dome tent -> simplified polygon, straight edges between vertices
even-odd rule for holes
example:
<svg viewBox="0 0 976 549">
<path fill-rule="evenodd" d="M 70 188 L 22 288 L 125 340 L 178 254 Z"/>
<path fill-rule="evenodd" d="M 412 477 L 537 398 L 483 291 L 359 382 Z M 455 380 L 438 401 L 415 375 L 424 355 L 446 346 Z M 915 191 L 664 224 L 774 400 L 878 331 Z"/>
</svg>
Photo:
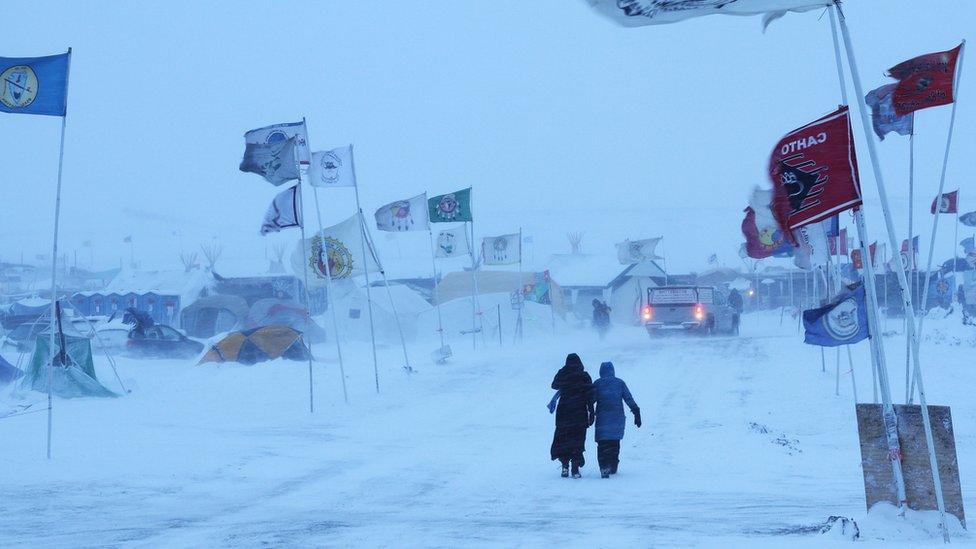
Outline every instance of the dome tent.
<svg viewBox="0 0 976 549">
<path fill-rule="evenodd" d="M 208 338 L 217 334 L 240 328 L 243 324 L 249 310 L 247 303 L 243 298 L 231 295 L 216 295 L 198 299 L 181 311 L 181 325 L 189 337 Z"/>
<path fill-rule="evenodd" d="M 232 332 L 213 345 L 197 364 L 233 362 L 249 365 L 278 358 L 300 361 L 309 359 L 309 351 L 303 340 L 302 333 L 290 327 L 273 325 L 242 331 Z"/>
</svg>

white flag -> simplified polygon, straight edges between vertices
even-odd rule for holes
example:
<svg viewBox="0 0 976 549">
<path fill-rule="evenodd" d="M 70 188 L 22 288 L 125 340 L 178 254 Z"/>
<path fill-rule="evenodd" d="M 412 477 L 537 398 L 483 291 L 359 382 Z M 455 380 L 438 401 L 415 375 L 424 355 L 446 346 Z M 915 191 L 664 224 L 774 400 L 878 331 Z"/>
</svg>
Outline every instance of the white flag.
<svg viewBox="0 0 976 549">
<path fill-rule="evenodd" d="M 795 11 L 804 11 L 828 6 L 833 0 L 586 0 L 589 5 L 618 24 L 629 27 L 674 23 L 690 18 L 714 14 L 739 15 L 756 15 L 772 12 Z"/>
<path fill-rule="evenodd" d="M 482 244 L 482 254 L 485 265 L 501 265 L 514 264 L 520 262 L 521 252 L 519 233 L 511 234 L 494 237 L 484 237 Z"/>
<path fill-rule="evenodd" d="M 379 230 L 394 232 L 417 231 L 425 231 L 429 230 L 427 195 L 425 193 L 408 199 L 395 201 L 376 210 L 375 215 L 376 225 Z"/>
<path fill-rule="evenodd" d="M 365 267 L 362 229 L 359 213 L 340 223 L 324 229 L 313 237 L 305 240 L 292 254 L 292 265 L 295 275 L 301 278 L 304 268 L 308 268 L 310 287 L 320 287 L 327 284 L 329 271 L 335 281 L 363 275 L 367 272 L 380 272 L 379 263 L 370 249 L 365 248 Z"/>
<path fill-rule="evenodd" d="M 439 232 L 437 237 L 435 255 L 439 258 L 450 258 L 457 257 L 469 254 L 466 230 L 462 227 L 445 230 Z"/>
<path fill-rule="evenodd" d="M 798 247 L 794 256 L 794 264 L 801 269 L 810 270 L 815 267 L 826 265 L 830 254 L 827 234 L 832 223 L 831 218 L 823 221 L 806 225 L 793 231 Z"/>
<path fill-rule="evenodd" d="M 656 247 L 663 237 L 656 237 L 658 238 L 644 239 L 635 241 L 627 240 L 617 244 L 616 243 L 618 259 L 621 264 L 633 264 L 647 261 L 664 259 L 656 254 Z"/>
<path fill-rule="evenodd" d="M 276 195 L 269 207 L 266 213 L 259 233 L 263 235 L 273 232 L 278 232 L 282 229 L 292 227 L 302 227 L 301 213 L 299 206 L 299 186 L 297 185 Z"/>
<path fill-rule="evenodd" d="M 352 148 L 350 144 L 346 146 L 326 151 L 313 152 L 308 175 L 308 182 L 312 185 L 318 187 L 356 187 L 356 182 L 352 164 Z"/>
<path fill-rule="evenodd" d="M 296 138 L 296 148 L 297 154 L 300 164 L 308 165 L 310 162 L 310 153 L 308 144 L 307 131 L 304 122 L 289 123 L 277 124 L 248 131 L 244 134 L 246 143 L 261 144 L 266 144 L 289 140 L 292 136 Z"/>
</svg>

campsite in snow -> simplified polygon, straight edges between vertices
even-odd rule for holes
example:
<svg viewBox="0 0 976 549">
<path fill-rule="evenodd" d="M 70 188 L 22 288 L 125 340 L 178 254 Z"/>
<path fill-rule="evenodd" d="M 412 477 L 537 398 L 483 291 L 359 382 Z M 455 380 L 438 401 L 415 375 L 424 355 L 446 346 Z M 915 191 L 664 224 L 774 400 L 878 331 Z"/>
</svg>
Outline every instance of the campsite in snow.
<svg viewBox="0 0 976 549">
<path fill-rule="evenodd" d="M 9 21 L 0 45 L 0 437 L 0 547 L 718 547 L 976 545 L 969 524 L 976 456 L 976 195 L 967 166 L 976 142 L 965 34 L 976 27 L 976 7 L 960 0 L 873 3 L 835 0 L 608 0 L 406 3 L 395 10 L 360 2 L 107 3 L 96 13 L 74 2 L 45 1 L 4 7 Z"/>
</svg>

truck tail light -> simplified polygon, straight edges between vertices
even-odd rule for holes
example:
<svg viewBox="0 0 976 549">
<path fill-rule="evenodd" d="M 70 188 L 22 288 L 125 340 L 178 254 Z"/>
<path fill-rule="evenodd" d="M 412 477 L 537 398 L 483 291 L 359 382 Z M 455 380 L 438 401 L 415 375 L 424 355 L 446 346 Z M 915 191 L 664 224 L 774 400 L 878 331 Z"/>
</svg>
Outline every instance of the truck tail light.
<svg viewBox="0 0 976 549">
<path fill-rule="evenodd" d="M 651 320 L 653 315 L 653 311 L 651 306 L 649 305 L 648 305 L 643 308 L 642 315 L 644 320 L 647 321 Z"/>
<path fill-rule="evenodd" d="M 703 308 L 700 304 L 695 306 L 695 312 L 694 312 L 696 320 L 702 320 L 704 317 L 704 312 Z"/>
</svg>

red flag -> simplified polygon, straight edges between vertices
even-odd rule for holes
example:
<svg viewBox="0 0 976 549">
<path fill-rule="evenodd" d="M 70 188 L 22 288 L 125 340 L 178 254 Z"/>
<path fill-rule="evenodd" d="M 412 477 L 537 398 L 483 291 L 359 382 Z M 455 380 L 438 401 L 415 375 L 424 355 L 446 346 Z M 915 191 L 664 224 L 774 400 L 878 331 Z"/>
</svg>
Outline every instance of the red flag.
<svg viewBox="0 0 976 549">
<path fill-rule="evenodd" d="M 851 261 L 855 269 L 863 269 L 863 263 L 860 248 L 853 248 L 850 253 Z M 875 259 L 877 248 L 877 243 L 872 243 L 869 247 L 869 253 L 871 257 L 872 265 L 876 265 L 876 261 Z"/>
<path fill-rule="evenodd" d="M 958 190 L 941 194 L 940 196 L 933 200 L 930 210 L 930 214 L 945 213 L 949 213 L 951 214 L 958 213 Z"/>
<path fill-rule="evenodd" d="M 836 111 L 789 133 L 778 142 L 771 155 L 769 165 L 769 173 L 774 189 L 773 212 L 785 234 L 792 235 L 792 230 L 859 206 L 861 201 L 856 156 L 847 106 L 842 106 Z"/>
<path fill-rule="evenodd" d="M 926 108 L 949 104 L 954 101 L 954 79 L 957 60 L 962 44 L 951 50 L 923 55 L 903 62 L 888 70 L 888 75 L 900 81 L 893 93 L 892 99 L 896 114 L 901 116 Z"/>
<path fill-rule="evenodd" d="M 828 237 L 828 242 L 831 256 L 848 256 L 848 248 L 846 228 L 841 230 L 838 236 Z"/>
</svg>

